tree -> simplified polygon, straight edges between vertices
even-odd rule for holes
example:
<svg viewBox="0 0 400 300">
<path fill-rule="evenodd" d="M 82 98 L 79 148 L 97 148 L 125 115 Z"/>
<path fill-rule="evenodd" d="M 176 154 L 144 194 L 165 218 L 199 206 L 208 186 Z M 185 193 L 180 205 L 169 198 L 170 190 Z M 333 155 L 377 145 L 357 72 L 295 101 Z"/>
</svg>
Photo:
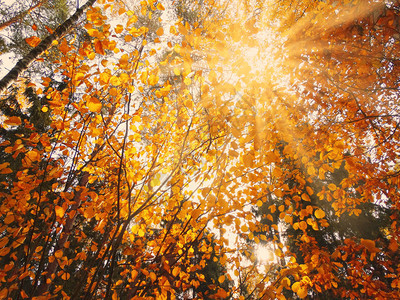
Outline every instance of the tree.
<svg viewBox="0 0 400 300">
<path fill-rule="evenodd" d="M 154 0 L 143 1 L 136 7 L 122 1 L 88 1 L 51 35 L 39 43 L 2 81 L 0 144 L 3 150 L 0 166 L 0 262 L 1 298 L 166 299 L 195 298 L 212 299 L 359 298 L 395 299 L 399 291 L 398 169 L 397 56 L 397 5 L 371 1 L 368 7 L 358 1 L 242 1 L 234 5 L 221 1 L 178 1 L 170 6 Z M 18 79 L 25 68 L 51 46 L 55 49 L 54 73 Z M 274 250 L 274 260 L 262 265 L 253 251 L 262 242 Z M 84 33 L 74 37 L 73 27 Z"/>
</svg>

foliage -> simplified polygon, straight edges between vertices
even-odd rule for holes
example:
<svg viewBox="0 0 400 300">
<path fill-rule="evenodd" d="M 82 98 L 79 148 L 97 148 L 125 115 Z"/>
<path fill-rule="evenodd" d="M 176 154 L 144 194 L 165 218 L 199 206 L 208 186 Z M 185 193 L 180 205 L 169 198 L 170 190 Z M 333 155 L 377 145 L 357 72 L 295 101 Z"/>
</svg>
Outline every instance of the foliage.
<svg viewBox="0 0 400 300">
<path fill-rule="evenodd" d="M 400 287 L 399 216 L 399 121 L 398 101 L 399 5 L 386 1 L 206 1 L 175 1 L 171 3 L 147 0 L 136 6 L 129 2 L 100 0 L 86 10 L 85 21 L 74 17 L 53 37 L 51 56 L 30 53 L 29 58 L 51 63 L 54 73 L 17 79 L 0 100 L 1 121 L 0 134 L 0 299 L 42 298 L 103 299 L 294 299 L 397 299 Z M 261 261 L 253 250 L 263 244 L 272 250 L 269 261 Z M 41 42 L 33 36 L 24 36 L 33 48 Z M 36 26 L 46 30 L 46 23 Z"/>
</svg>

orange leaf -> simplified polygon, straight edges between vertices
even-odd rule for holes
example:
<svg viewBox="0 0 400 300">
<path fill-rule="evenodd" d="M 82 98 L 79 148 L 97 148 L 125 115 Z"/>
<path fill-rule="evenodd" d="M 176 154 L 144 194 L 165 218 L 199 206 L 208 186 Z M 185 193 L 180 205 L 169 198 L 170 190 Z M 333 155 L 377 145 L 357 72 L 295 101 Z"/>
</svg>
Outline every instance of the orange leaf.
<svg viewBox="0 0 400 300">
<path fill-rule="evenodd" d="M 36 36 L 33 36 L 25 39 L 26 43 L 32 47 L 36 47 L 41 41 L 41 39 L 40 38 Z"/>
<path fill-rule="evenodd" d="M 103 50 L 102 42 L 100 40 L 96 39 L 94 43 L 96 53 L 103 55 L 105 55 L 104 48 Z"/>
<path fill-rule="evenodd" d="M 91 112 L 99 113 L 101 111 L 102 105 L 100 101 L 96 98 L 95 97 L 91 97 L 87 102 L 87 106 Z"/>
<path fill-rule="evenodd" d="M 121 25 L 117 25 L 115 29 L 115 32 L 118 34 L 122 32 L 123 30 L 123 26 Z"/>
<path fill-rule="evenodd" d="M 180 272 L 180 268 L 178 267 L 174 267 L 173 272 L 172 270 L 172 274 L 175 278 Z"/>
<path fill-rule="evenodd" d="M 158 36 L 162 36 L 164 33 L 164 31 L 162 27 L 160 27 L 156 32 L 156 33 Z"/>
<path fill-rule="evenodd" d="M 325 217 L 325 212 L 323 210 L 319 209 L 317 209 L 314 213 L 316 217 L 316 218 L 321 219 Z"/>
<path fill-rule="evenodd" d="M 9 174 L 13 172 L 10 168 L 3 168 L 5 169 L 1 169 L 0 174 Z"/>
<path fill-rule="evenodd" d="M 6 120 L 4 122 L 5 124 L 15 126 L 20 125 L 22 123 L 20 118 L 16 116 L 11 116 L 13 117 L 10 117 Z"/>
<path fill-rule="evenodd" d="M 49 27 L 45 25 L 45 29 L 51 34 L 53 34 L 54 31 L 52 31 L 54 30 Z"/>
<path fill-rule="evenodd" d="M 14 215 L 11 213 L 9 213 L 4 219 L 4 223 L 7 225 L 13 222 L 14 220 Z"/>
<path fill-rule="evenodd" d="M 59 206 L 56 206 L 55 208 L 56 216 L 60 217 L 61 218 L 64 216 L 65 212 L 64 208 Z"/>
<path fill-rule="evenodd" d="M 222 284 L 225 280 L 225 276 L 223 275 L 221 275 L 218 279 L 218 281 Z"/>
<path fill-rule="evenodd" d="M 7 162 L 3 163 L 1 163 L 0 166 L 0 170 L 1 170 L 8 167 L 9 165 L 9 163 Z"/>
<path fill-rule="evenodd" d="M 54 254 L 56 258 L 60 259 L 63 255 L 63 251 L 61 250 L 57 250 Z"/>
</svg>

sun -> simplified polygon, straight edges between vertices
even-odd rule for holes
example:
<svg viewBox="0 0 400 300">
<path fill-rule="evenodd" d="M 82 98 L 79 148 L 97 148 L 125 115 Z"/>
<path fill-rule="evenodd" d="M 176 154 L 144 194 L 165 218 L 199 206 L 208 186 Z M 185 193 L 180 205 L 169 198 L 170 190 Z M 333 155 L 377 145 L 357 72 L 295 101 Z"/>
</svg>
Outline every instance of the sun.
<svg viewBox="0 0 400 300">
<path fill-rule="evenodd" d="M 263 264 L 267 264 L 276 261 L 276 258 L 274 253 L 270 246 L 266 245 L 260 245 L 260 244 L 256 246 L 255 250 L 256 256 L 259 262 Z"/>
</svg>

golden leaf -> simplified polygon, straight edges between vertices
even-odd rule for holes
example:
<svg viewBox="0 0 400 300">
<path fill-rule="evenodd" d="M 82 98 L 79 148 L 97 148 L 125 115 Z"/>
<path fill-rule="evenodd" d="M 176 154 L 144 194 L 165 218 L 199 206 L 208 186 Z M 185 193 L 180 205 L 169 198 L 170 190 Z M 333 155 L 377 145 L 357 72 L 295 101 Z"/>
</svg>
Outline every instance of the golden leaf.
<svg viewBox="0 0 400 300">
<path fill-rule="evenodd" d="M 153 74 L 149 76 L 148 81 L 149 85 L 154 85 L 158 83 L 159 77 Z"/>
<path fill-rule="evenodd" d="M 319 209 L 317 209 L 314 213 L 314 216 L 315 214 L 316 218 L 321 219 L 325 217 L 325 212 L 323 210 Z"/>
<path fill-rule="evenodd" d="M 119 77 L 115 76 L 112 76 L 110 79 L 110 83 L 115 86 L 119 86 L 121 83 L 121 79 L 120 81 Z"/>
<path fill-rule="evenodd" d="M 63 254 L 63 251 L 61 250 L 57 250 L 54 254 L 55 257 L 59 259 L 62 258 Z"/>
<path fill-rule="evenodd" d="M 164 31 L 162 27 L 160 27 L 156 32 L 156 33 L 158 36 L 162 36 L 164 33 Z"/>
<path fill-rule="evenodd" d="M 118 34 L 122 32 L 123 30 L 123 26 L 121 25 L 117 25 L 115 29 L 115 32 Z"/>
<path fill-rule="evenodd" d="M 157 278 L 155 273 L 154 272 L 150 272 L 150 275 L 149 275 L 152 282 L 153 284 L 154 282 Z"/>
<path fill-rule="evenodd" d="M 91 97 L 87 102 L 87 106 L 90 111 L 92 112 L 99 113 L 101 111 L 102 105 L 100 101 L 96 98 L 95 97 Z"/>
<path fill-rule="evenodd" d="M 175 278 L 180 272 L 180 267 L 174 267 L 173 272 L 172 270 L 172 274 Z"/>
<path fill-rule="evenodd" d="M 223 275 L 221 275 L 218 279 L 219 283 L 221 283 L 222 284 L 225 280 L 225 276 Z"/>
<path fill-rule="evenodd" d="M 63 218 L 63 217 L 65 213 L 65 212 L 64 208 L 60 206 L 56 206 L 55 208 L 56 216 L 61 217 L 59 218 Z"/>
</svg>

